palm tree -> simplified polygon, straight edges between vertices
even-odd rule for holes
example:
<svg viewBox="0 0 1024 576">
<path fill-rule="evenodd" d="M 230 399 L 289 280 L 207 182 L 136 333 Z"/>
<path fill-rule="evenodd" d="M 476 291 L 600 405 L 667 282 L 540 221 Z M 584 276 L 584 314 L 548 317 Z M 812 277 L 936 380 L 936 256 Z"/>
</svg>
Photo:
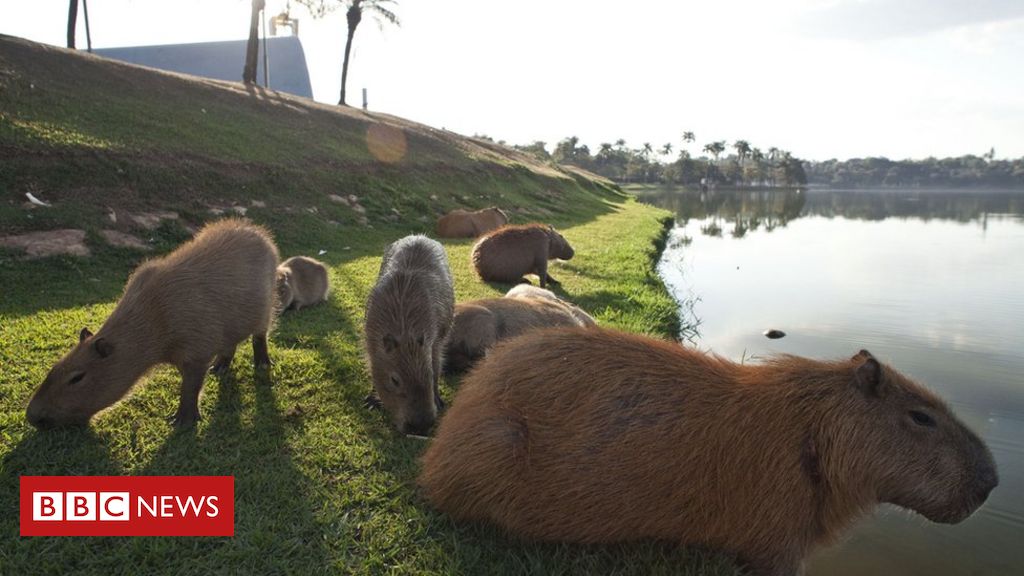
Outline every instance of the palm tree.
<svg viewBox="0 0 1024 576">
<path fill-rule="evenodd" d="M 642 146 L 640 154 L 646 161 L 653 152 L 653 148 L 651 144 L 645 141 Z"/>
<path fill-rule="evenodd" d="M 249 35 L 246 50 L 246 57 L 243 72 L 243 82 L 249 84 L 254 84 L 257 80 L 257 67 L 259 47 L 258 36 L 259 13 L 265 8 L 265 0 L 252 0 L 252 5 L 250 22 Z"/>
<path fill-rule="evenodd" d="M 661 155 L 666 156 L 670 155 L 673 149 L 673 145 L 670 143 L 665 143 L 661 148 Z"/>
<path fill-rule="evenodd" d="M 400 21 L 398 16 L 384 5 L 397 5 L 397 0 L 298 0 L 309 8 L 314 17 L 321 17 L 340 6 L 345 6 L 348 29 L 343 64 L 339 105 L 346 105 L 346 87 L 351 48 L 355 32 L 362 19 L 364 11 L 368 11 L 381 20 L 400 27 Z"/>
<path fill-rule="evenodd" d="M 750 152 L 751 148 L 748 142 L 744 140 L 736 140 L 733 145 L 737 155 L 739 168 L 740 168 L 741 184 L 743 183 L 743 172 L 744 162 Z"/>
<path fill-rule="evenodd" d="M 77 19 L 79 0 L 70 0 L 67 25 L 67 48 L 71 49 L 75 49 L 75 36 L 77 24 Z"/>
</svg>

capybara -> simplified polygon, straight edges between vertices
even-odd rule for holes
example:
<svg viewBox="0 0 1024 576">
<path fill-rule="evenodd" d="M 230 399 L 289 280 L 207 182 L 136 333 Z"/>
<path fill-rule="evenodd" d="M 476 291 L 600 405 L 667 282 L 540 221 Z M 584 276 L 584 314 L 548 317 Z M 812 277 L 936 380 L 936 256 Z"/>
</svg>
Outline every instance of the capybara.
<svg viewBox="0 0 1024 576">
<path fill-rule="evenodd" d="M 423 435 L 433 426 L 438 412 L 443 406 L 438 387 L 444 349 L 452 325 L 454 302 L 453 284 L 446 253 L 439 243 L 420 234 L 400 239 L 389 246 L 385 253 L 376 285 L 372 288 L 367 304 L 365 329 L 366 347 L 375 393 L 368 398 L 368 402 L 381 405 L 391 416 L 397 429 L 405 433 Z"/>
<path fill-rule="evenodd" d="M 581 326 L 585 325 L 574 313 L 571 306 L 557 299 L 537 298 L 489 298 L 460 303 L 455 306 L 454 321 L 445 356 L 445 371 L 450 374 L 465 372 L 481 358 L 499 341 L 519 335 L 531 330 L 556 326 Z"/>
<path fill-rule="evenodd" d="M 275 296 L 275 273 L 278 263 L 278 251 L 266 229 L 241 220 L 225 219 L 205 226 L 195 237 L 165 257 L 145 262 L 133 272 L 115 309 L 95 335 L 84 327 L 79 334 L 79 343 L 53 367 L 29 403 L 27 420 L 38 427 L 69 424 L 86 424 L 94 414 L 120 400 L 149 369 L 162 362 L 176 366 L 182 375 L 179 409 L 170 420 L 177 426 L 189 426 L 199 419 L 198 399 L 208 367 L 216 357 L 215 371 L 224 371 L 229 367 L 238 344 L 251 334 L 255 366 L 268 367 L 267 334 L 272 324 Z"/>
<path fill-rule="evenodd" d="M 800 572 L 803 559 L 813 548 L 831 542 L 855 520 L 884 502 L 908 508 L 935 522 L 957 523 L 978 509 L 998 482 L 994 460 L 982 440 L 961 423 L 938 397 L 863 351 L 846 361 L 819 361 L 793 356 L 778 356 L 759 364 L 738 364 L 671 343 L 599 328 L 562 328 L 532 332 L 496 346 L 465 380 L 423 458 L 419 481 L 429 502 L 459 520 L 490 521 L 521 537 L 595 544 L 648 538 L 728 551 L 760 575 L 790 575 Z"/>
<path fill-rule="evenodd" d="M 482 280 L 509 283 L 522 282 L 525 274 L 538 274 L 540 286 L 545 288 L 548 282 L 559 283 L 547 273 L 548 259 L 570 260 L 574 255 L 574 251 L 565 238 L 552 227 L 538 224 L 516 226 L 507 225 L 492 232 L 481 238 L 472 249 L 471 262 Z"/>
<path fill-rule="evenodd" d="M 469 211 L 462 209 L 456 209 L 440 217 L 437 222 L 436 230 L 439 237 L 446 238 L 474 238 L 500 227 L 508 223 L 508 218 L 505 212 L 495 206 L 475 211 Z"/>
<path fill-rule="evenodd" d="M 326 266 L 318 260 L 304 256 L 296 256 L 288 259 L 277 267 L 278 305 L 281 310 L 294 309 L 296 310 L 326 301 L 329 290 L 328 272 Z"/>
<path fill-rule="evenodd" d="M 555 295 L 552 291 L 529 284 L 518 284 L 509 290 L 505 295 L 506 298 L 541 298 L 560 302 L 569 307 L 572 311 L 574 316 L 579 320 L 582 325 L 589 326 L 597 325 L 595 319 L 576 305 Z"/>
</svg>

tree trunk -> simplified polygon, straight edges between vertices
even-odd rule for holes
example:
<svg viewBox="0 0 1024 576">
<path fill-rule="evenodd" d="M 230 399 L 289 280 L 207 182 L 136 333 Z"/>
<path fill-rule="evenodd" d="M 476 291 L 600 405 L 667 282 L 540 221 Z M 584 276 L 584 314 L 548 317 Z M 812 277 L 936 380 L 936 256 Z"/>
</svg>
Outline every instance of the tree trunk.
<svg viewBox="0 0 1024 576">
<path fill-rule="evenodd" d="M 346 105 L 346 93 L 347 77 L 350 57 L 350 53 L 355 31 L 361 20 L 361 13 L 360 0 L 355 0 L 346 13 L 348 28 L 346 44 L 344 53 L 339 105 Z"/>
<path fill-rule="evenodd" d="M 254 84 L 257 80 L 257 71 L 259 47 L 258 31 L 259 17 L 259 13 L 265 8 L 265 0 L 252 0 L 252 7 L 249 34 L 246 52 L 246 58 L 243 73 L 243 81 L 248 84 Z"/>
<path fill-rule="evenodd" d="M 78 0 L 70 0 L 69 5 L 67 28 L 67 47 L 71 49 L 75 49 L 75 36 L 77 23 L 78 5 L 79 4 Z"/>
</svg>

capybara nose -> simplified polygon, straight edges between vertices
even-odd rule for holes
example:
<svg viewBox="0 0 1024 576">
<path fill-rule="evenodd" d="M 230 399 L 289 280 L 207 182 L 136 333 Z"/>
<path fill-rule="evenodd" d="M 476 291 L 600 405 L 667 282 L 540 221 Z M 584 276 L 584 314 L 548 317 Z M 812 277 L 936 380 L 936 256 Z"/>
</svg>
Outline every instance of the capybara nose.
<svg viewBox="0 0 1024 576">
<path fill-rule="evenodd" d="M 420 420 L 408 421 L 403 425 L 403 432 L 406 434 L 425 436 L 429 435 L 434 423 L 433 419 L 428 420 L 426 419 L 418 419 Z"/>
<path fill-rule="evenodd" d="M 998 475 L 995 466 L 990 464 L 985 464 L 979 467 L 977 477 L 977 491 L 982 500 L 986 499 L 993 489 L 998 486 Z"/>
<path fill-rule="evenodd" d="M 29 423 L 38 429 L 43 429 L 52 427 L 53 423 L 51 419 L 46 417 L 35 411 L 30 410 L 25 414 Z"/>
</svg>

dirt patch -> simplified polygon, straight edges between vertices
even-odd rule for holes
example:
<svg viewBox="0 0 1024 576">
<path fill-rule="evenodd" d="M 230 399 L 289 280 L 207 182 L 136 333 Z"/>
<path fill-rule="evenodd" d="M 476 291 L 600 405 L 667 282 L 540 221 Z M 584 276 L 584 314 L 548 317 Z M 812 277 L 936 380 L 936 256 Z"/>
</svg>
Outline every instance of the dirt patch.
<svg viewBox="0 0 1024 576">
<path fill-rule="evenodd" d="M 84 230 L 70 229 L 34 232 L 19 235 L 0 237 L 0 247 L 19 249 L 23 250 L 31 258 L 37 258 L 58 255 L 90 256 L 90 251 L 84 242 L 86 234 Z"/>
<path fill-rule="evenodd" d="M 150 247 L 145 244 L 141 239 L 133 235 L 113 230 L 101 230 L 99 233 L 108 243 L 114 246 L 130 248 L 149 251 Z"/>
</svg>

